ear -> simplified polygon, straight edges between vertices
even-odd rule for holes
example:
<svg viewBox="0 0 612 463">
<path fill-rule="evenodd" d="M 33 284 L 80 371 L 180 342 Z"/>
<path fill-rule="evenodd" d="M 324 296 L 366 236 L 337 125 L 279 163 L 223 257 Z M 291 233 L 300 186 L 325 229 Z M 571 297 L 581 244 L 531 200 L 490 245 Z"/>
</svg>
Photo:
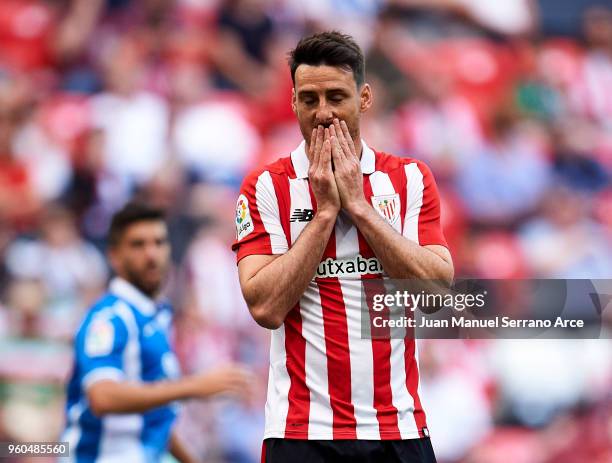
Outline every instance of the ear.
<svg viewBox="0 0 612 463">
<path fill-rule="evenodd" d="M 294 86 L 292 89 L 291 103 L 291 107 L 293 112 L 297 117 L 297 105 L 295 88 Z"/>
<path fill-rule="evenodd" d="M 369 84 L 365 83 L 362 87 L 360 91 L 360 112 L 365 113 L 372 105 L 373 101 L 372 90 Z"/>
</svg>

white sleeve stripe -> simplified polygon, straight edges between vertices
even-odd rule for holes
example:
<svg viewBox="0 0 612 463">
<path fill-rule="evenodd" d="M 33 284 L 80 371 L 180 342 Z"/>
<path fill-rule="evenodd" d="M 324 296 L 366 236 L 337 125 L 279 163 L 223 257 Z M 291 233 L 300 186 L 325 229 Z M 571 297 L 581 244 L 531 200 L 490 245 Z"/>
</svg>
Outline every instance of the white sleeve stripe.
<svg viewBox="0 0 612 463">
<path fill-rule="evenodd" d="M 97 368 L 88 373 L 82 380 L 82 386 L 84 390 L 85 390 L 92 386 L 93 384 L 102 380 L 108 380 L 121 381 L 125 379 L 125 376 L 123 371 L 117 368 L 111 367 L 100 367 L 102 368 Z"/>
<path fill-rule="evenodd" d="M 141 379 L 141 362 L 140 353 L 139 332 L 137 321 L 131 308 L 123 300 L 118 300 L 113 307 L 117 315 L 121 318 L 127 329 L 128 333 L 128 339 L 123 354 L 123 365 L 126 375 L 129 380 L 136 381 Z"/>
<path fill-rule="evenodd" d="M 256 185 L 256 207 L 266 231 L 270 237 L 271 246 L 273 254 L 280 254 L 285 253 L 288 249 L 288 243 L 280 222 L 280 215 L 278 201 L 274 189 L 272 179 L 269 172 L 265 170 L 258 178 Z"/>
<path fill-rule="evenodd" d="M 403 236 L 419 244 L 419 235 L 418 231 L 420 211 L 423 203 L 423 194 L 424 188 L 423 175 L 416 163 L 410 163 L 404 167 L 407 180 L 407 185 L 406 192 L 407 196 L 406 201 L 407 206 L 406 211 L 406 215 L 404 221 Z"/>
</svg>

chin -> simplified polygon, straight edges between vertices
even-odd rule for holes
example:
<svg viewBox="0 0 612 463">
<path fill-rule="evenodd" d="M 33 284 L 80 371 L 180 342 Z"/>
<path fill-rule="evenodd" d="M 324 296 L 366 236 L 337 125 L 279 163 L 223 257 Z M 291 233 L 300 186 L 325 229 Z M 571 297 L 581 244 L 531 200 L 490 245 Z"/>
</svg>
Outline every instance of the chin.
<svg viewBox="0 0 612 463">
<path fill-rule="evenodd" d="M 139 281 L 137 285 L 141 292 L 152 298 L 154 298 L 159 292 L 163 283 L 159 280 L 154 281 Z"/>
</svg>

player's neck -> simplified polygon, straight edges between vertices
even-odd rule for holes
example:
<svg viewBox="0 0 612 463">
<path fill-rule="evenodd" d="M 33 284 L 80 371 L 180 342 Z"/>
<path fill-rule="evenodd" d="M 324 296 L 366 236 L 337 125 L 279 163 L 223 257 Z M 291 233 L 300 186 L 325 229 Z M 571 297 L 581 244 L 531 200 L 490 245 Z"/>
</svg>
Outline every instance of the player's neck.
<svg viewBox="0 0 612 463">
<path fill-rule="evenodd" d="M 361 141 L 361 138 L 358 137 L 356 141 L 354 141 L 355 149 L 357 155 L 360 160 L 362 158 L 363 150 L 363 145 Z"/>
</svg>

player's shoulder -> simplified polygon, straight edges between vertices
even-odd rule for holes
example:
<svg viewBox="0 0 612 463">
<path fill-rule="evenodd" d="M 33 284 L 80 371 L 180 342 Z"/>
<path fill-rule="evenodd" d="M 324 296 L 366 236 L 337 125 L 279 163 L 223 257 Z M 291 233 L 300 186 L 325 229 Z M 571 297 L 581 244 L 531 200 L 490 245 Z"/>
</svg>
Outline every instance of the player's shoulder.
<svg viewBox="0 0 612 463">
<path fill-rule="evenodd" d="M 295 175 L 290 156 L 282 157 L 272 162 L 254 169 L 249 172 L 244 178 L 242 185 L 243 188 L 250 187 L 254 187 L 257 183 L 264 175 L 284 177 L 294 177 Z"/>
<path fill-rule="evenodd" d="M 380 172 L 389 173 L 399 169 L 404 169 L 408 166 L 414 166 L 424 175 L 430 175 L 431 171 L 427 164 L 422 160 L 408 156 L 400 156 L 380 151 L 374 150 L 375 156 L 375 170 Z"/>
<path fill-rule="evenodd" d="M 132 312 L 128 304 L 112 293 L 108 292 L 103 295 L 96 301 L 92 305 L 89 309 L 79 329 L 80 332 L 87 330 L 90 325 L 101 322 L 106 322 L 121 326 L 126 326 L 126 312 L 128 315 Z"/>
</svg>

